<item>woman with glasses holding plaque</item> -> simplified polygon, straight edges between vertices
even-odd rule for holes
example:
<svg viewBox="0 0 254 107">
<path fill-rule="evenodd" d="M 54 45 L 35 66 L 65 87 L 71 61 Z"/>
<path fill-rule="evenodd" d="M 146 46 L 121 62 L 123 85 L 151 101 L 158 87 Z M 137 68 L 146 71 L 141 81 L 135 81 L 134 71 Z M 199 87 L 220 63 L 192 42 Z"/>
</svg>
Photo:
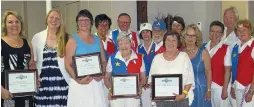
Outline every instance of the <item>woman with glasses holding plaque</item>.
<svg viewBox="0 0 254 107">
<path fill-rule="evenodd" d="M 184 52 L 179 51 L 178 48 L 180 45 L 180 38 L 178 33 L 174 32 L 169 32 L 164 35 L 163 42 L 163 48 L 164 46 L 166 50 L 167 51 L 162 53 L 155 56 L 152 63 L 149 76 L 149 83 L 153 82 L 152 81 L 152 76 L 169 74 L 178 74 L 182 75 L 182 83 L 178 84 L 180 88 L 182 84 L 182 90 L 178 90 L 183 92 L 182 93 L 182 94 L 173 93 L 169 93 L 177 97 L 174 98 L 176 99 L 170 100 L 163 100 L 159 101 L 155 100 L 156 104 L 157 107 L 189 107 L 189 106 L 192 102 L 194 96 L 193 95 L 193 89 L 195 84 L 194 81 L 194 77 L 192 65 L 190 60 L 187 54 Z M 154 89 L 153 92 L 157 92 Z"/>
<path fill-rule="evenodd" d="M 48 12 L 46 19 L 47 29 L 40 32 L 34 35 L 32 42 L 34 53 L 34 58 L 36 62 L 38 71 L 40 86 L 37 91 L 37 93 L 35 97 L 35 103 L 36 107 L 42 107 L 51 106 L 58 107 L 56 106 L 65 107 L 67 104 L 68 86 L 69 78 L 70 78 L 64 67 L 64 58 L 63 60 L 65 46 L 68 39 L 68 35 L 66 34 L 61 13 L 57 10 L 53 9 Z"/>
<path fill-rule="evenodd" d="M 210 57 L 208 52 L 202 44 L 202 34 L 198 27 L 194 24 L 190 24 L 192 25 L 187 26 L 183 32 L 182 42 L 184 47 L 184 50 L 188 55 L 191 60 L 194 74 L 195 80 L 194 99 L 192 104 L 191 107 L 211 107 L 211 100 L 210 102 L 211 96 L 211 82 L 212 74 L 211 70 Z"/>
<path fill-rule="evenodd" d="M 127 35 L 122 32 L 120 32 L 117 38 L 118 50 L 117 52 L 111 55 L 108 61 L 105 78 L 104 80 L 107 87 L 109 91 L 108 99 L 110 100 L 110 106 L 113 107 L 140 107 L 140 101 L 139 96 L 141 93 L 141 87 L 144 86 L 146 80 L 145 79 L 145 70 L 144 63 L 142 57 L 142 55 L 138 54 L 135 53 L 131 48 L 131 44 L 132 40 Z M 112 75 L 130 75 L 133 74 L 139 74 L 138 79 L 140 79 L 140 81 L 138 87 L 139 92 L 137 93 L 139 94 L 137 97 L 133 98 L 113 98 L 112 95 L 112 90 L 116 90 L 114 89 L 112 89 L 112 84 L 111 79 Z M 123 91 L 130 91 L 128 90 L 120 90 Z"/>
<path fill-rule="evenodd" d="M 253 26 L 249 20 L 239 20 L 236 25 L 234 30 L 236 34 L 239 39 L 233 46 L 231 58 L 232 60 L 232 74 L 233 88 L 231 88 L 231 92 L 232 98 L 236 98 L 237 106 L 240 107 L 253 107 L 254 105 L 254 96 L 253 98 L 254 92 L 254 74 L 253 76 L 254 68 L 254 38 L 250 35 L 253 35 Z"/>
<path fill-rule="evenodd" d="M 1 107 L 8 107 L 12 106 L 17 107 L 27 107 L 24 105 L 29 105 L 29 107 L 33 107 L 33 98 L 31 97 L 15 97 L 14 99 L 12 93 L 8 91 L 5 87 L 5 79 L 6 79 L 4 70 L 21 70 L 26 69 L 35 68 L 35 66 L 33 62 L 33 57 L 32 50 L 28 42 L 24 37 L 25 36 L 24 23 L 22 18 L 17 12 L 13 11 L 6 11 L 2 20 L 2 24 L 1 51 L 2 63 L 1 82 Z"/>
<path fill-rule="evenodd" d="M 72 39 L 71 37 L 67 43 L 66 48 L 65 66 L 68 72 L 72 78 L 71 78 L 69 86 L 68 100 L 67 105 L 69 107 L 85 107 L 83 106 L 90 107 L 107 107 L 103 86 L 102 76 L 88 76 L 90 75 L 81 78 L 77 78 L 75 73 L 74 70 L 73 66 L 75 62 L 72 58 L 73 58 L 73 56 L 81 55 L 85 55 L 93 53 L 100 53 L 101 58 L 100 56 L 102 67 L 102 72 L 106 71 L 105 70 L 106 62 L 103 45 L 99 37 L 92 34 L 91 33 L 91 28 L 93 24 L 93 18 L 92 14 L 87 10 L 85 9 L 80 11 L 76 17 L 76 21 L 78 28 L 78 32 L 77 34 L 73 34 Z"/>
</svg>

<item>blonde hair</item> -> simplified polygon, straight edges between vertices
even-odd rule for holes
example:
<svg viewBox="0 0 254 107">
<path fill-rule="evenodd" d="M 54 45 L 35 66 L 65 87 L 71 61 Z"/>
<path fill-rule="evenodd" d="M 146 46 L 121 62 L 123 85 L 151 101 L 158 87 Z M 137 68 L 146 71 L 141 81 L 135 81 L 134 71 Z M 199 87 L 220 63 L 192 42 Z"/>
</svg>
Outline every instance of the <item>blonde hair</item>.
<svg viewBox="0 0 254 107">
<path fill-rule="evenodd" d="M 57 12 L 59 14 L 60 18 L 60 23 L 61 23 L 59 27 L 57 33 L 56 31 L 57 41 L 57 54 L 59 57 L 63 57 L 64 55 L 65 47 L 68 39 L 68 35 L 66 33 L 65 27 L 63 21 L 64 23 L 62 15 L 57 9 L 53 8 L 53 9 L 49 11 L 46 17 L 46 23 L 47 25 L 47 21 L 49 16 L 51 12 Z"/>
<path fill-rule="evenodd" d="M 201 41 L 203 41 L 202 34 L 200 30 L 197 26 L 196 24 L 190 24 L 192 25 L 188 25 L 184 30 L 182 33 L 182 38 L 181 36 L 183 47 L 185 48 L 186 47 L 184 35 L 185 36 L 187 32 L 187 30 L 192 29 L 194 30 L 196 37 L 196 41 L 195 45 L 200 48 L 201 47 L 203 42 Z"/>
<path fill-rule="evenodd" d="M 14 16 L 20 21 L 21 25 L 21 32 L 18 34 L 23 37 L 25 36 L 25 29 L 23 20 L 21 16 L 15 11 L 7 11 L 4 13 L 4 17 L 2 19 L 2 24 L 1 22 L 2 26 L 1 32 L 2 34 L 0 35 L 5 36 L 7 35 L 7 23 L 6 25 L 7 18 L 9 15 L 13 15 Z"/>
<path fill-rule="evenodd" d="M 239 20 L 235 26 L 234 31 L 236 34 L 237 32 L 238 27 L 239 29 L 239 25 L 244 24 L 245 24 L 249 25 L 249 29 L 251 33 L 250 35 L 253 35 L 254 34 L 254 30 L 252 24 L 250 20 L 245 19 L 243 20 Z"/>
</svg>

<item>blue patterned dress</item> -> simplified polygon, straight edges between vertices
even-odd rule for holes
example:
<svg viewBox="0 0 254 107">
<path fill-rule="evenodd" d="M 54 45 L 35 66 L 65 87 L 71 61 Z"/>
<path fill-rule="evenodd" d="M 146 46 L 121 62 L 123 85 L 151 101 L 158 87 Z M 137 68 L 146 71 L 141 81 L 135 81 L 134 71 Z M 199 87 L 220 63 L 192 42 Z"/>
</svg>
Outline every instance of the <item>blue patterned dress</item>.
<svg viewBox="0 0 254 107">
<path fill-rule="evenodd" d="M 212 107 L 211 105 L 211 101 L 207 101 L 205 98 L 206 93 L 207 89 L 207 81 L 205 72 L 205 68 L 204 61 L 202 59 L 202 52 L 204 48 L 203 47 L 199 49 L 195 57 L 194 56 L 191 60 L 193 68 L 195 81 L 194 98 L 193 103 L 192 101 L 191 107 Z"/>
<path fill-rule="evenodd" d="M 41 82 L 40 80 L 40 85 L 42 85 L 38 89 L 37 95 L 35 97 L 35 101 L 36 107 L 66 107 L 67 105 L 68 86 L 68 85 L 63 76 L 59 68 L 57 58 L 57 53 L 56 48 L 52 48 L 45 45 L 45 47 L 43 51 L 43 60 L 41 72 L 40 76 Z"/>
</svg>

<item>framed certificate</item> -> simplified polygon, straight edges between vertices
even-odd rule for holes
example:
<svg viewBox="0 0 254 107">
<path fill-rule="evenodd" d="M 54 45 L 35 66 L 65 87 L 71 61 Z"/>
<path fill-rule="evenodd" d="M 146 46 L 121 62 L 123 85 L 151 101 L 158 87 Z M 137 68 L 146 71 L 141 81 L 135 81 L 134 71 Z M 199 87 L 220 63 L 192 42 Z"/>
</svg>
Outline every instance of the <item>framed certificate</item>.
<svg viewBox="0 0 254 107">
<path fill-rule="evenodd" d="M 174 97 L 173 93 L 179 94 L 182 94 L 182 88 L 183 90 L 182 83 L 182 74 L 165 74 L 163 75 L 152 75 L 152 99 L 155 100 L 173 100 L 175 99 L 175 95 Z"/>
<path fill-rule="evenodd" d="M 74 64 L 74 68 L 75 74 L 77 78 L 82 78 L 89 75 L 101 75 L 103 74 L 102 70 L 101 57 L 100 52 L 96 52 L 98 53 L 85 54 L 76 56 L 73 57 Z"/>
<path fill-rule="evenodd" d="M 11 92 L 15 97 L 30 96 L 34 96 L 36 92 L 37 86 L 37 69 L 32 69 L 27 70 L 5 70 L 6 79 L 5 80 L 5 88 Z"/>
<path fill-rule="evenodd" d="M 117 98 L 134 97 L 138 96 L 138 90 L 139 78 L 138 74 L 130 74 L 126 75 L 113 75 L 112 78 L 112 97 Z"/>
</svg>

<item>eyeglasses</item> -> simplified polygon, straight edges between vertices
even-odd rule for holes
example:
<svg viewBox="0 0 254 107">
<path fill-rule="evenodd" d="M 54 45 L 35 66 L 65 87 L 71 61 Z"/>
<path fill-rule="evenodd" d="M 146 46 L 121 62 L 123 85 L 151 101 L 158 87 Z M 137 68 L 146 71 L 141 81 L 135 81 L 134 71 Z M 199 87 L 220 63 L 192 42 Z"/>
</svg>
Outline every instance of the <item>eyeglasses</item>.
<svg viewBox="0 0 254 107">
<path fill-rule="evenodd" d="M 118 21 L 118 23 L 122 24 L 126 24 L 124 25 L 129 24 L 131 23 L 129 22 L 128 22 Z"/>
<path fill-rule="evenodd" d="M 103 27 L 108 27 L 109 25 L 109 23 L 107 22 L 100 22 L 98 25 L 98 26 Z"/>
<path fill-rule="evenodd" d="M 219 31 L 210 30 L 211 33 L 219 34 L 223 32 Z"/>
<path fill-rule="evenodd" d="M 197 36 L 195 35 L 185 34 L 185 36 L 183 37 L 188 38 L 195 38 Z"/>
<path fill-rule="evenodd" d="M 223 32 L 219 31 L 210 30 L 211 33 L 219 34 Z"/>
<path fill-rule="evenodd" d="M 88 19 L 82 19 L 78 20 L 78 22 L 90 22 L 92 20 Z"/>
</svg>

